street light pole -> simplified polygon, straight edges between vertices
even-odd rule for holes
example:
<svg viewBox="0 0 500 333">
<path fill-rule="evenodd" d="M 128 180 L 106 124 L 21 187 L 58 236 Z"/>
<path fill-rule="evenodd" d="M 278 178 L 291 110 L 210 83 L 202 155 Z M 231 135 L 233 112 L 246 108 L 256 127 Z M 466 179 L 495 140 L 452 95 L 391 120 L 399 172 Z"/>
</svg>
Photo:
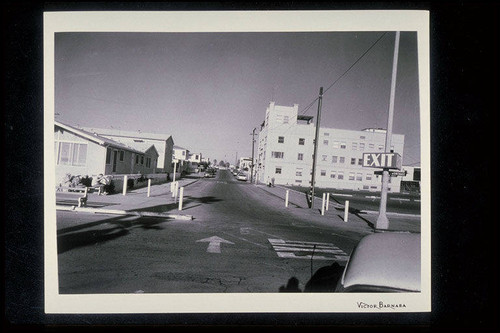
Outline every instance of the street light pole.
<svg viewBox="0 0 500 333">
<path fill-rule="evenodd" d="M 256 128 L 254 128 L 252 132 L 252 153 L 251 170 L 251 176 L 250 183 L 253 183 L 253 179 L 254 161 L 254 145 L 255 141 L 254 139 Z"/>
<path fill-rule="evenodd" d="M 319 97 L 318 102 L 318 107 L 316 123 L 315 136 L 314 146 L 313 159 L 312 175 L 311 180 L 311 209 L 315 208 L 314 207 L 314 198 L 315 180 L 317 152 L 318 141 L 319 137 L 320 120 L 321 114 L 322 99 L 323 91 L 323 87 L 320 87 Z"/>
<path fill-rule="evenodd" d="M 391 151 L 393 121 L 395 92 L 396 84 L 397 70 L 399 46 L 400 32 L 396 31 L 393 63 L 391 84 L 390 99 L 388 119 L 386 134 L 385 151 L 387 153 Z M 379 214 L 376 223 L 376 229 L 381 229 L 385 230 L 388 229 L 389 223 L 386 213 L 387 197 L 389 178 L 389 169 L 385 168 L 383 170 L 382 177 L 381 198 L 380 203 Z"/>
</svg>

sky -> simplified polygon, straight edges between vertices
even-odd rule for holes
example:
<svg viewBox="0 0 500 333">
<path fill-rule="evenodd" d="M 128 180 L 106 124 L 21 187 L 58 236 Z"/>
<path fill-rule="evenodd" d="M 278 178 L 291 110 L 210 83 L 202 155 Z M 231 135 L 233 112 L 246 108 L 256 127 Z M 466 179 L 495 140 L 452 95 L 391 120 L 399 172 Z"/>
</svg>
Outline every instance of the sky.
<svg viewBox="0 0 500 333">
<path fill-rule="evenodd" d="M 395 32 L 254 32 L 196 33 L 64 32 L 55 35 L 55 119 L 64 123 L 84 127 L 95 127 L 168 134 L 173 136 L 174 144 L 188 149 L 194 153 L 202 153 L 203 157 L 235 163 L 237 158 L 251 156 L 253 128 L 259 129 L 270 101 L 286 106 L 299 105 L 299 113 L 316 117 L 317 103 L 311 104 L 317 99 L 320 87 L 324 87 L 320 127 L 360 130 L 366 128 L 386 128 L 389 105 Z M 393 133 L 405 135 L 404 165 L 420 165 L 420 139 L 417 40 L 416 32 L 401 32 L 396 85 Z"/>
</svg>

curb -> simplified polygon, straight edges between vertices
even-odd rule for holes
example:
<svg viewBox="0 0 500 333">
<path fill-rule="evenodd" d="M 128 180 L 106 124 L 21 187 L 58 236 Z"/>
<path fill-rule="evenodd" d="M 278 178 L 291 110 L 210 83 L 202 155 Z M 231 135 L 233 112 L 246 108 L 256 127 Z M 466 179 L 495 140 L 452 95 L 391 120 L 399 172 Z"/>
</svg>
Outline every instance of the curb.
<svg viewBox="0 0 500 333">
<path fill-rule="evenodd" d="M 405 217 L 410 217 L 421 218 L 421 215 L 417 214 L 411 214 L 392 212 L 386 212 L 386 215 L 391 215 Z M 359 212 L 361 213 L 368 214 L 379 214 L 379 211 L 363 210 Z"/>
<path fill-rule="evenodd" d="M 191 215 L 173 214 L 146 212 L 128 211 L 122 210 L 100 209 L 79 207 L 75 206 L 66 206 L 56 205 L 56 210 L 68 211 L 72 211 L 92 213 L 110 214 L 117 215 L 129 215 L 143 217 L 151 217 L 170 218 L 180 220 L 193 220 L 193 216 Z"/>
</svg>

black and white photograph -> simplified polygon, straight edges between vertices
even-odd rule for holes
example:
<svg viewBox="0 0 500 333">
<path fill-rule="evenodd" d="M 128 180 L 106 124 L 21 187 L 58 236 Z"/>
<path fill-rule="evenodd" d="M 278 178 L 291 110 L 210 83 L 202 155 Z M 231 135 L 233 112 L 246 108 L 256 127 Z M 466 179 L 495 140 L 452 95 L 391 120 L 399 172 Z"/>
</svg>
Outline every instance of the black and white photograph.
<svg viewBox="0 0 500 333">
<path fill-rule="evenodd" d="M 363 312 L 430 312 L 431 306 L 430 232 L 431 228 L 430 197 L 429 13 L 425 11 L 320 11 L 160 12 L 44 12 L 44 185 L 45 313 Z"/>
</svg>

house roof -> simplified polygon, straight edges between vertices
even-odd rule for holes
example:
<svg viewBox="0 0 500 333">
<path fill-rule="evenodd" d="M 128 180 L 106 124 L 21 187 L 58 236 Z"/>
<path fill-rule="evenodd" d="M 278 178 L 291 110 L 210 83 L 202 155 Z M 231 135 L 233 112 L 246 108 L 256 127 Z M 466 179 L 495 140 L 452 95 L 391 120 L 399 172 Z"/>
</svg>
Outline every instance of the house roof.
<svg viewBox="0 0 500 333">
<path fill-rule="evenodd" d="M 169 134 L 153 133 L 148 133 L 137 131 L 127 131 L 115 129 L 98 128 L 86 127 L 82 127 L 86 130 L 90 132 L 94 132 L 100 135 L 107 135 L 119 137 L 137 138 L 141 139 L 158 140 L 165 141 L 173 137 Z"/>
<path fill-rule="evenodd" d="M 173 148 L 173 149 L 182 150 L 189 150 L 187 149 L 186 148 L 174 145 Z"/>
<path fill-rule="evenodd" d="M 65 124 L 55 120 L 55 125 L 82 137 L 88 140 L 96 143 L 103 146 L 109 146 L 126 150 L 141 154 L 151 147 L 151 144 L 149 144 L 149 147 L 143 151 L 135 148 L 123 143 L 107 138 L 96 133 L 92 133 L 80 128 Z"/>
</svg>

